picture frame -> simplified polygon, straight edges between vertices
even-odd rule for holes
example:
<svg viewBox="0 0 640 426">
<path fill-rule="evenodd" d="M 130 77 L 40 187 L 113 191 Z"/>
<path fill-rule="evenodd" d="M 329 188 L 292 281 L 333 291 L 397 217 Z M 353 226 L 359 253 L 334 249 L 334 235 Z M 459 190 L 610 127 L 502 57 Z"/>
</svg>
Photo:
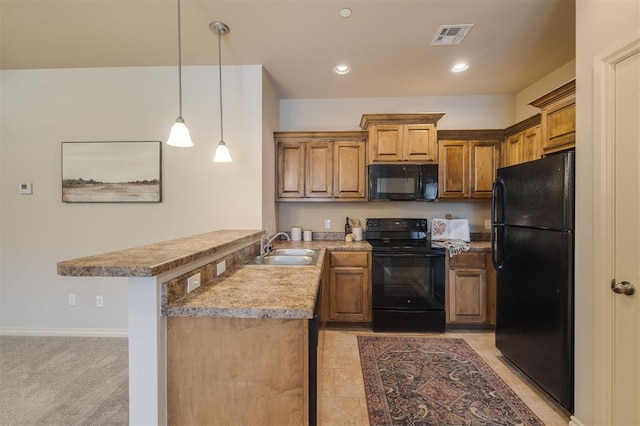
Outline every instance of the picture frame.
<svg viewBox="0 0 640 426">
<path fill-rule="evenodd" d="M 62 203 L 158 203 L 162 201 L 162 175 L 161 171 L 162 153 L 162 141 L 97 141 L 93 142 L 61 142 L 62 178 Z"/>
</svg>

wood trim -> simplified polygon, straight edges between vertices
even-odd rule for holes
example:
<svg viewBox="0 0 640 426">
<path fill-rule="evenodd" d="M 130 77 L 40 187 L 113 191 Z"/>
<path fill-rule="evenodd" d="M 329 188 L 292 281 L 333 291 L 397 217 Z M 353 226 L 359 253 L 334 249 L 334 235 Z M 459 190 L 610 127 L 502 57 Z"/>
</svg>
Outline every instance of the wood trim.
<svg viewBox="0 0 640 426">
<path fill-rule="evenodd" d="M 535 115 L 519 122 L 509 127 L 504 130 L 505 138 L 513 135 L 524 131 L 530 128 L 541 124 L 541 112 Z"/>
<path fill-rule="evenodd" d="M 321 139 L 354 140 L 366 142 L 369 133 L 366 131 L 319 131 L 321 132 L 314 131 L 310 132 L 300 131 L 278 131 L 273 133 L 276 141 L 279 139 L 295 139 L 301 142 L 300 139 L 308 139 L 309 141 Z"/>
<path fill-rule="evenodd" d="M 556 101 L 570 95 L 575 94 L 576 90 L 575 78 L 559 87 L 535 100 L 529 103 L 529 105 L 542 109 Z"/>
<path fill-rule="evenodd" d="M 362 129 L 367 130 L 371 125 L 378 124 L 436 124 L 439 119 L 443 117 L 445 113 L 385 113 L 381 114 L 363 114 L 361 119 L 360 126 Z"/>
<path fill-rule="evenodd" d="M 505 136 L 504 130 L 500 129 L 468 129 L 464 130 L 438 130 L 437 136 L 439 141 L 444 140 L 466 140 L 489 139 L 498 139 L 502 140 Z"/>
</svg>

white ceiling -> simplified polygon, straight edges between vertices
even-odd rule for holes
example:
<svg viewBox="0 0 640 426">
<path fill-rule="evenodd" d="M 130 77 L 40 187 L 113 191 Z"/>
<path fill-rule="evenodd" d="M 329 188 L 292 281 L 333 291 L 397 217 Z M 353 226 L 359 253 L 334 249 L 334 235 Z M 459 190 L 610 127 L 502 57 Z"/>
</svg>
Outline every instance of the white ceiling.
<svg viewBox="0 0 640 426">
<path fill-rule="evenodd" d="M 217 35 L 209 31 L 209 21 L 218 20 L 227 24 L 232 31 L 222 38 L 222 64 L 262 64 L 274 81 L 282 99 L 323 98 L 514 94 L 575 58 L 575 0 L 227 0 L 182 0 L 182 43 L 183 65 L 218 65 Z M 177 0 L 0 0 L 0 68 L 6 69 L 177 65 Z M 475 24 L 460 46 L 429 46 L 441 24 Z M 347 63 L 354 69 L 348 76 L 336 76 L 331 70 L 337 63 Z M 447 70 L 459 60 L 468 61 L 470 70 L 455 75 Z M 354 14 L 349 18 L 340 18 L 339 9 L 350 7 Z"/>
</svg>

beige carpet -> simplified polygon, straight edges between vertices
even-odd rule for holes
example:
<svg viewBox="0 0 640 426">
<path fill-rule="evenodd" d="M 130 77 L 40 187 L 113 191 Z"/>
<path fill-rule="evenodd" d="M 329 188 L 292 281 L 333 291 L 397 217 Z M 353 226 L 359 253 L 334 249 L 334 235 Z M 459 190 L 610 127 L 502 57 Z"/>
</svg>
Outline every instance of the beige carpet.
<svg viewBox="0 0 640 426">
<path fill-rule="evenodd" d="M 36 337 L 0 336 L 0 425 L 122 425 L 128 423 L 128 339 L 118 338 Z"/>
<path fill-rule="evenodd" d="M 479 425 L 494 426 L 499 425 L 544 426 L 540 420 L 463 339 L 452 338 L 396 337 L 358 336 L 358 340 L 370 425 Z"/>
</svg>

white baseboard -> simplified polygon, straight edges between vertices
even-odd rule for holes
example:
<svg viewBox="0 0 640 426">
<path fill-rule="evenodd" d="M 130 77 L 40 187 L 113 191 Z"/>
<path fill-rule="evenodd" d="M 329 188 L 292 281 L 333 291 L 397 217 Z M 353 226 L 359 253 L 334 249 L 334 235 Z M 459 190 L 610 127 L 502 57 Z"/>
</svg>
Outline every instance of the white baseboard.
<svg viewBox="0 0 640 426">
<path fill-rule="evenodd" d="M 583 423 L 578 420 L 575 416 L 571 416 L 570 419 L 569 426 L 584 426 Z"/>
<path fill-rule="evenodd" d="M 15 336 L 48 336 L 83 337 L 115 337 L 128 338 L 128 329 L 42 329 L 20 328 L 0 328 L 0 335 Z"/>
</svg>

